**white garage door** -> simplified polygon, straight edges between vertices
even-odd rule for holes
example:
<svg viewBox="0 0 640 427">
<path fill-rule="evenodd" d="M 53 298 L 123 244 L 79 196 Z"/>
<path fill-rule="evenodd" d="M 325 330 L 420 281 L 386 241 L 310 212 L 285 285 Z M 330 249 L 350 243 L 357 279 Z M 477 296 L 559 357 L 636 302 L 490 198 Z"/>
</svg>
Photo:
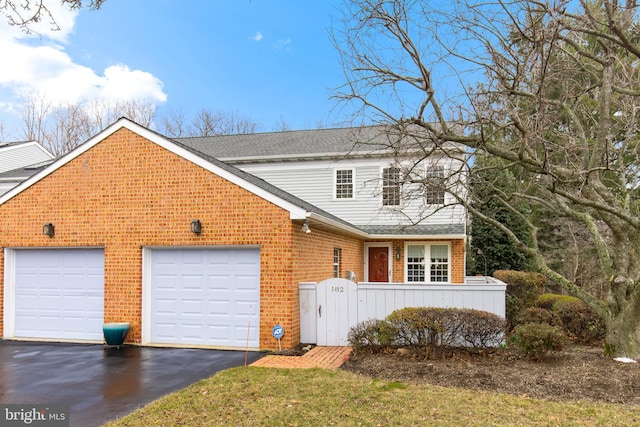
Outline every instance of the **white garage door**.
<svg viewBox="0 0 640 427">
<path fill-rule="evenodd" d="M 259 348 L 260 253 L 258 248 L 185 248 L 179 249 L 152 249 L 151 254 L 150 314 L 149 342 L 159 344 L 200 345 L 235 348 Z"/>
<path fill-rule="evenodd" d="M 20 338 L 66 339 L 73 340 L 103 340 L 102 328 L 104 315 L 104 251 L 100 249 L 41 249 L 37 250 L 15 250 L 15 323 L 14 336 Z"/>
</svg>

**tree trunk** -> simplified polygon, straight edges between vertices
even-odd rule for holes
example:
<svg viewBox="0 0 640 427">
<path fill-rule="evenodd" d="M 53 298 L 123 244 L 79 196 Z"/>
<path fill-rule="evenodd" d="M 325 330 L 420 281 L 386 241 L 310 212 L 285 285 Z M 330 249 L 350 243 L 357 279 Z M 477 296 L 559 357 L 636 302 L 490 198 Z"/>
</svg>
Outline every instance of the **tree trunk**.
<svg viewBox="0 0 640 427">
<path fill-rule="evenodd" d="M 640 310 L 638 284 L 634 283 L 629 283 L 625 286 L 619 283 L 612 285 L 610 294 L 608 312 L 604 317 L 607 328 L 607 333 L 605 341 L 605 354 L 616 357 L 628 357 L 636 360 L 640 359 Z"/>
</svg>

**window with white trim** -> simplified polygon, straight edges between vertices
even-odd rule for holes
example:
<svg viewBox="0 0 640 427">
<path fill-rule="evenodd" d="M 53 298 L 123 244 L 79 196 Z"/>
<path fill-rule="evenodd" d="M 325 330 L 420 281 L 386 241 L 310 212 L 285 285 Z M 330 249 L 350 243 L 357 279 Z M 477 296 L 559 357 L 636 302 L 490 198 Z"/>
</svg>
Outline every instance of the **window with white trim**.
<svg viewBox="0 0 640 427">
<path fill-rule="evenodd" d="M 416 283 L 436 283 L 449 282 L 450 263 L 449 248 L 449 244 L 408 244 L 406 248 L 406 278 L 407 282 Z"/>
<path fill-rule="evenodd" d="M 354 192 L 354 173 L 353 169 L 344 169 L 340 170 L 335 170 L 335 199 L 352 199 Z"/>
<path fill-rule="evenodd" d="M 388 168 L 384 168 L 382 174 L 382 206 L 396 206 L 400 205 L 400 169 L 396 167 L 390 167 Z"/>
<path fill-rule="evenodd" d="M 428 166 L 426 171 L 425 188 L 425 200 L 427 204 L 443 205 L 445 200 L 445 181 L 444 166 L 433 165 L 435 166 Z"/>
<path fill-rule="evenodd" d="M 340 273 L 341 255 L 341 249 L 339 248 L 334 248 L 333 263 L 333 268 L 334 278 L 338 278 L 340 277 Z"/>
</svg>

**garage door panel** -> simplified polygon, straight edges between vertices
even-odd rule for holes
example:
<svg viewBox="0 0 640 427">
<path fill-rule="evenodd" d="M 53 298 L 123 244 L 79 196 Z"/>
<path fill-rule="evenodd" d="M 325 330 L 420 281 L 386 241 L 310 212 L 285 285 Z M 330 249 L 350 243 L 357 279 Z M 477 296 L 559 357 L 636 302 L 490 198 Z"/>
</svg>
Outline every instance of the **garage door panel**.
<svg viewBox="0 0 640 427">
<path fill-rule="evenodd" d="M 151 251 L 150 308 L 150 341 L 154 343 L 240 347 L 246 347 L 246 331 L 250 309 L 236 309 L 238 297 L 246 307 L 252 305 L 255 312 L 259 312 L 259 282 L 260 262 L 259 249 L 227 248 L 185 248 L 181 249 L 155 249 Z M 253 348 L 259 348 L 258 333 L 248 345 Z M 174 311 L 167 310 L 169 300 L 176 301 L 170 305 Z M 235 334 L 237 329 L 244 329 L 244 333 L 240 335 Z M 167 276 L 171 276 L 172 281 L 167 280 Z"/>
<path fill-rule="evenodd" d="M 15 250 L 15 336 L 19 338 L 69 339 L 76 340 L 102 340 L 102 327 L 104 315 L 104 251 L 100 249 L 38 249 L 34 250 Z"/>
</svg>

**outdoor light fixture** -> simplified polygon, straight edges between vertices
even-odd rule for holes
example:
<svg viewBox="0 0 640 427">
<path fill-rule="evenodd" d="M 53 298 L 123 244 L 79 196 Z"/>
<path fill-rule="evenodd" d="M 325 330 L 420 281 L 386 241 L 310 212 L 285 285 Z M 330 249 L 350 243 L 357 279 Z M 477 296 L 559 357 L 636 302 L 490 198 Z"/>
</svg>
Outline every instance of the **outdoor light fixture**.
<svg viewBox="0 0 640 427">
<path fill-rule="evenodd" d="M 45 223 L 43 227 L 43 235 L 47 235 L 51 237 L 53 237 L 55 233 L 54 229 L 54 225 L 51 223 Z"/>
<path fill-rule="evenodd" d="M 309 223 L 308 220 L 305 219 L 305 220 L 302 226 L 302 231 L 308 234 L 309 233 L 311 233 L 311 231 L 309 227 Z"/>
<path fill-rule="evenodd" d="M 202 231 L 202 226 L 201 222 L 197 219 L 196 219 L 191 222 L 191 232 L 196 234 L 200 234 Z"/>
<path fill-rule="evenodd" d="M 396 260 L 400 260 L 401 258 L 401 250 L 400 246 L 396 246 L 395 249 L 395 258 Z"/>
</svg>

